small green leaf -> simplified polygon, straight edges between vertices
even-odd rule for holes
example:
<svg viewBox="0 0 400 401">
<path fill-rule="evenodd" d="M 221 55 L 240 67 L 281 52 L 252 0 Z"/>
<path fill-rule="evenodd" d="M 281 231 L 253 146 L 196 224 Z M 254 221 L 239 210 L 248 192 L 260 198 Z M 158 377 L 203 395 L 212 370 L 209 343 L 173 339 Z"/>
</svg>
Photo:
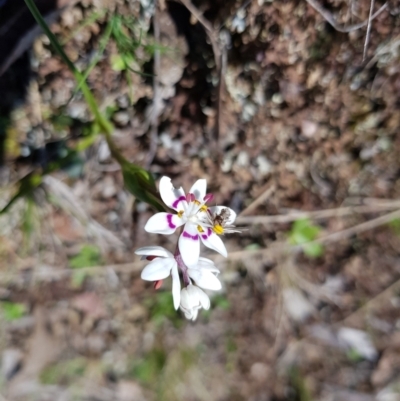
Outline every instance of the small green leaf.
<svg viewBox="0 0 400 401">
<path fill-rule="evenodd" d="M 321 230 L 321 228 L 315 225 L 308 219 L 299 219 L 293 223 L 292 229 L 289 234 L 289 242 L 294 245 L 303 245 L 303 250 L 306 255 L 310 257 L 320 257 L 323 253 L 323 248 L 321 244 L 312 243 L 308 244 L 316 239 L 318 235 Z"/>
<path fill-rule="evenodd" d="M 9 321 L 16 320 L 22 317 L 26 314 L 26 307 L 24 304 L 5 301 L 1 303 L 1 307 L 4 315 L 5 320 Z"/>
<path fill-rule="evenodd" d="M 101 262 L 101 257 L 99 249 L 93 245 L 84 245 L 78 254 L 70 259 L 69 262 L 70 267 L 76 269 L 87 267 L 98 266 Z"/>
<path fill-rule="evenodd" d="M 396 235 L 400 236 L 400 220 L 399 218 L 395 218 L 397 219 L 394 219 L 388 223 L 389 226 Z"/>
<path fill-rule="evenodd" d="M 122 71 L 126 70 L 127 66 L 122 56 L 118 54 L 115 54 L 111 56 L 111 61 L 110 59 L 111 64 L 111 68 L 115 71 Z"/>
<path fill-rule="evenodd" d="M 212 299 L 212 303 L 216 306 L 214 307 L 218 307 L 224 310 L 227 310 L 231 308 L 231 305 L 228 299 L 222 294 L 216 294 Z"/>
<path fill-rule="evenodd" d="M 144 359 L 139 361 L 135 362 L 132 370 L 132 375 L 137 379 L 145 384 L 156 383 L 164 366 L 167 361 L 167 356 L 164 350 L 160 349 L 154 349 L 148 353 Z"/>
<path fill-rule="evenodd" d="M 87 366 L 87 360 L 82 357 L 76 357 L 76 358 L 69 360 L 56 363 L 47 367 L 42 371 L 40 375 L 40 379 L 41 383 L 49 385 L 66 385 L 70 383 L 75 381 L 84 374 Z"/>
<path fill-rule="evenodd" d="M 321 244 L 317 243 L 312 243 L 308 244 L 304 244 L 303 251 L 304 249 L 304 252 L 307 256 L 316 258 L 322 256 L 324 251 L 323 247 Z"/>
<path fill-rule="evenodd" d="M 71 278 L 71 285 L 72 287 L 77 289 L 81 288 L 83 284 L 85 279 L 88 275 L 87 272 L 81 270 L 77 270 L 73 272 Z"/>
<path fill-rule="evenodd" d="M 362 355 L 356 350 L 356 349 L 352 348 L 348 350 L 346 354 L 347 358 L 352 362 L 357 363 L 363 360 L 364 359 Z"/>
<path fill-rule="evenodd" d="M 252 250 L 257 250 L 261 249 L 261 246 L 260 245 L 256 243 L 254 243 L 247 245 L 245 248 L 245 250 L 254 251 Z"/>
<path fill-rule="evenodd" d="M 125 164 L 121 166 L 125 185 L 129 192 L 133 194 L 139 200 L 149 204 L 155 208 L 156 210 L 161 212 L 166 210 L 164 205 L 157 191 L 153 178 L 149 172 L 143 169 L 138 167 L 131 164 Z"/>
</svg>

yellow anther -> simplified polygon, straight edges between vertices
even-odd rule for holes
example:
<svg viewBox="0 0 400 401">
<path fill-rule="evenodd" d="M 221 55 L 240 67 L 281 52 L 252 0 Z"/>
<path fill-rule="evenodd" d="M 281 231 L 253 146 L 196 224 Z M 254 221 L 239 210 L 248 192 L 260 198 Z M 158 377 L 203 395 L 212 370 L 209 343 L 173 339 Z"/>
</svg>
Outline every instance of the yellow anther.
<svg viewBox="0 0 400 401">
<path fill-rule="evenodd" d="M 217 233 L 215 234 L 220 235 L 224 233 L 224 229 L 222 225 L 217 224 L 215 225 L 214 225 L 212 229 L 214 233 Z"/>
<path fill-rule="evenodd" d="M 203 233 L 204 232 L 203 228 L 199 225 L 198 224 L 197 229 L 200 233 Z"/>
<path fill-rule="evenodd" d="M 208 207 L 205 205 L 204 205 L 198 210 L 202 212 L 203 212 L 207 211 Z"/>
<path fill-rule="evenodd" d="M 202 203 L 196 199 L 195 198 L 194 202 L 196 205 L 200 205 Z"/>
<path fill-rule="evenodd" d="M 184 211 L 182 210 L 178 212 L 177 215 L 180 219 L 184 213 Z"/>
</svg>

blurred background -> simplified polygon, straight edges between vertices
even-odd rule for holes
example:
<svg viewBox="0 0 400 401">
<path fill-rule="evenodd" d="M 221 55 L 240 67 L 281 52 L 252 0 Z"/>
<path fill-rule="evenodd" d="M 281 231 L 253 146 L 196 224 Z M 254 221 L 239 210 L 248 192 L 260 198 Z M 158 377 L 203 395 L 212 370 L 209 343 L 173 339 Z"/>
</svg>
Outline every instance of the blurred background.
<svg viewBox="0 0 400 401">
<path fill-rule="evenodd" d="M 140 246 L 161 245 L 173 251 L 178 237 L 147 234 L 143 227 L 154 211 L 148 204 L 136 200 L 125 188 L 120 164 L 113 156 L 73 76 L 39 28 L 22 0 L 1 0 L 0 11 L 0 401 L 48 400 L 133 401 L 150 400 L 351 401 L 400 401 L 400 7 L 397 1 L 327 0 L 180 1 L 158 0 L 39 0 L 35 2 L 70 59 L 84 75 L 102 111 L 115 126 L 111 137 L 126 159 L 151 171 L 157 181 L 165 174 L 187 190 L 197 178 L 206 178 L 216 204 L 228 205 L 239 214 L 237 225 L 247 229 L 241 233 L 223 236 L 229 253 L 227 260 L 204 248 L 203 253 L 221 269 L 222 291 L 210 294 L 212 306 L 191 323 L 173 309 L 170 280 L 157 290 L 139 278 L 144 264 L 133 252 Z"/>
</svg>

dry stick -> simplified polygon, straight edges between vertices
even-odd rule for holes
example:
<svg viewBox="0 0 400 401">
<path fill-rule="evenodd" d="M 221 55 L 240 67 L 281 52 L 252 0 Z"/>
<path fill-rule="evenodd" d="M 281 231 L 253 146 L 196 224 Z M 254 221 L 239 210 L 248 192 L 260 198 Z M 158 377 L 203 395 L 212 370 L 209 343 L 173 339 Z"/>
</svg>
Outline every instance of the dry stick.
<svg viewBox="0 0 400 401">
<path fill-rule="evenodd" d="M 218 72 L 220 71 L 221 63 L 221 52 L 218 39 L 218 35 L 217 33 L 211 24 L 195 6 L 188 0 L 179 0 L 190 12 L 199 22 L 205 29 L 207 35 L 211 43 L 213 50 L 216 67 Z"/>
<path fill-rule="evenodd" d="M 238 260 L 244 257 L 255 256 L 275 255 L 290 251 L 298 251 L 302 250 L 304 246 L 317 243 L 322 244 L 338 241 L 348 238 L 354 235 L 374 228 L 387 223 L 396 218 L 400 218 L 400 210 L 395 211 L 344 230 L 326 235 L 315 240 L 301 245 L 293 246 L 286 243 L 279 243 L 272 246 L 271 248 L 253 251 L 246 250 L 233 252 L 229 254 L 229 260 Z M 118 272 L 127 272 L 131 273 L 140 271 L 143 268 L 145 261 L 138 262 L 103 266 L 98 266 L 79 269 L 79 271 L 89 274 L 105 273 L 108 269 L 112 269 Z M 38 278 L 42 277 L 52 280 L 67 277 L 74 273 L 77 270 L 67 269 L 50 271 L 47 269 L 43 269 L 32 272 L 32 278 Z M 5 282 L 14 276 L 16 273 L 0 273 L 0 282 Z M 226 259 L 221 256 L 217 255 L 212 259 L 217 260 Z"/>
<path fill-rule="evenodd" d="M 396 36 L 398 37 L 393 38 L 390 42 L 378 49 L 373 57 L 368 63 L 365 67 L 367 69 L 371 68 L 373 64 L 377 61 L 380 55 L 385 54 L 385 52 L 389 51 L 394 48 L 399 46 L 400 44 L 400 36 Z"/>
<path fill-rule="evenodd" d="M 370 38 L 371 29 L 372 23 L 372 14 L 375 2 L 375 0 L 371 0 L 370 3 L 370 9 L 368 21 L 366 36 L 364 46 L 363 57 L 362 61 L 364 62 L 366 56 L 368 45 Z"/>
<path fill-rule="evenodd" d="M 304 245 L 315 244 L 324 244 L 339 241 L 352 236 L 385 224 L 397 218 L 400 218 L 400 209 L 395 211 L 379 217 L 360 224 L 341 231 L 329 234 L 307 243 L 303 245 L 299 245 L 293 248 L 298 249 L 303 249 Z"/>
<path fill-rule="evenodd" d="M 153 79 L 153 101 L 151 114 L 150 119 L 150 144 L 148 154 L 146 160 L 145 167 L 147 170 L 150 166 L 154 158 L 157 151 L 158 131 L 158 119 L 160 112 L 160 101 L 161 103 L 160 95 L 161 95 L 159 79 L 160 69 L 161 71 L 160 51 L 156 46 L 154 53 L 154 61 L 153 70 L 154 74 Z M 157 45 L 160 41 L 159 10 L 159 6 L 156 0 L 155 5 L 153 22 L 154 38 Z"/>
<path fill-rule="evenodd" d="M 230 260 L 236 260 L 251 256 L 264 256 L 268 255 L 272 256 L 286 252 L 294 252 L 302 250 L 306 246 L 313 244 L 325 244 L 338 241 L 343 240 L 352 236 L 390 222 L 394 219 L 400 218 L 400 209 L 379 217 L 346 229 L 326 235 L 306 243 L 294 246 L 286 243 L 280 242 L 272 244 L 270 248 L 258 250 L 247 250 L 232 252 L 228 255 Z M 214 259 L 222 260 L 223 258 L 217 255 Z"/>
<path fill-rule="evenodd" d="M 226 46 L 222 46 L 218 36 L 218 32 L 196 7 L 192 4 L 190 0 L 180 0 L 180 1 L 200 23 L 203 26 L 212 46 L 218 79 L 217 97 L 216 106 L 216 115 L 214 127 L 214 136 L 212 141 L 213 143 L 211 147 L 213 156 L 215 157 L 217 162 L 219 163 L 222 155 L 219 146 L 219 138 L 221 122 L 221 116 L 222 100 L 224 88 L 224 79 L 227 62 L 227 51 Z"/>
<path fill-rule="evenodd" d="M 400 279 L 398 279 L 398 280 L 391 284 L 371 299 L 366 302 L 365 304 L 355 311 L 351 313 L 339 322 L 334 325 L 342 325 L 347 323 L 353 318 L 359 314 L 364 311 L 366 311 L 372 307 L 372 305 L 377 303 L 382 300 L 386 300 L 385 299 L 389 294 L 393 292 L 399 287 L 400 287 Z"/>
<path fill-rule="evenodd" d="M 236 220 L 236 223 L 241 224 L 261 224 L 284 223 L 291 222 L 303 218 L 309 218 L 315 220 L 336 217 L 341 217 L 353 214 L 354 213 L 371 213 L 394 209 L 398 209 L 400 206 L 400 201 L 393 201 L 392 203 L 388 204 L 367 205 L 357 206 L 352 206 L 309 212 L 299 211 L 301 212 L 295 212 L 285 215 L 259 216 L 243 216 L 240 214 Z"/>
<path fill-rule="evenodd" d="M 367 25 L 387 8 L 387 2 L 383 5 L 366 21 L 346 27 L 339 26 L 335 20 L 330 12 L 324 8 L 315 0 L 306 0 L 308 4 L 310 4 L 316 11 L 320 13 L 331 26 L 338 31 L 344 33 L 348 33 L 359 29 Z"/>
<path fill-rule="evenodd" d="M 225 77 L 227 66 L 227 55 L 228 51 L 227 47 L 228 43 L 220 43 L 221 44 L 220 51 L 220 62 L 219 67 L 217 64 L 218 82 L 217 97 L 216 118 L 214 130 L 214 153 L 217 159 L 221 159 L 217 162 L 222 162 L 222 154 L 220 150 L 219 144 L 219 140 L 221 129 L 221 117 L 223 96 L 225 89 Z"/>
<path fill-rule="evenodd" d="M 255 209 L 267 199 L 269 198 L 272 193 L 276 190 L 276 185 L 272 185 L 268 188 L 260 195 L 247 207 L 239 214 L 237 222 L 240 223 L 244 223 L 243 219 L 242 221 L 242 216 L 244 216 L 248 214 Z"/>
<path fill-rule="evenodd" d="M 39 269 L 30 273 L 27 273 L 27 276 L 32 277 L 32 279 L 45 279 L 49 281 L 58 280 L 72 275 L 77 272 L 81 273 L 81 272 L 89 275 L 93 275 L 101 273 L 106 273 L 111 269 L 119 273 L 135 273 L 140 271 L 144 267 L 145 261 L 136 262 L 121 264 L 117 264 L 102 266 L 97 266 L 82 268 L 78 270 L 72 269 L 62 269 L 58 270 L 50 268 L 43 269 Z M 12 278 L 16 275 L 14 272 L 6 273 L 0 273 L 0 282 L 6 282 Z"/>
</svg>

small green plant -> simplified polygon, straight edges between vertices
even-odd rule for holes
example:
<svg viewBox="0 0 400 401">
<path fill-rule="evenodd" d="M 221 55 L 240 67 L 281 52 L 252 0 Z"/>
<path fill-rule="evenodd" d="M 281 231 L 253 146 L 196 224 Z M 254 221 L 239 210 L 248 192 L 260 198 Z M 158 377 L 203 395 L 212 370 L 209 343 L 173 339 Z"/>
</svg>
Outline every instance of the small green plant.
<svg viewBox="0 0 400 401">
<path fill-rule="evenodd" d="M 225 310 L 229 310 L 231 307 L 231 305 L 229 301 L 226 297 L 225 294 L 217 294 L 212 298 L 212 302 L 214 306 Z"/>
<path fill-rule="evenodd" d="M 161 372 L 164 367 L 167 360 L 167 356 L 164 350 L 160 349 L 153 349 L 147 354 L 145 358 L 134 362 L 132 369 L 132 376 L 140 381 L 145 384 L 157 383 Z"/>
<path fill-rule="evenodd" d="M 40 379 L 41 383 L 49 385 L 67 385 L 77 379 L 83 375 L 86 369 L 87 362 L 84 358 L 78 357 L 73 359 L 59 362 L 53 365 L 47 367 L 41 372 Z"/>
<path fill-rule="evenodd" d="M 71 279 L 71 283 L 73 288 L 79 288 L 82 286 L 85 279 L 88 275 L 87 271 L 78 270 L 87 267 L 99 266 L 102 262 L 101 255 L 99 250 L 96 246 L 92 245 L 84 245 L 78 254 L 69 260 L 69 264 L 71 268 L 76 269 L 73 273 Z"/>
<path fill-rule="evenodd" d="M 313 225 L 311 221 L 305 218 L 306 219 L 300 219 L 295 221 L 289 234 L 289 242 L 294 245 L 302 245 L 305 254 L 310 257 L 320 257 L 323 253 L 323 248 L 321 244 L 316 243 L 312 243 L 317 237 L 321 229 L 319 226 Z"/>
<path fill-rule="evenodd" d="M 354 348 L 350 348 L 346 353 L 346 355 L 349 361 L 355 363 L 357 363 L 363 360 L 365 358 Z"/>
<path fill-rule="evenodd" d="M 312 399 L 311 394 L 308 388 L 304 377 L 297 366 L 293 366 L 290 370 L 289 373 L 290 383 L 292 387 L 295 392 L 295 397 L 294 399 L 301 401 L 311 401 Z"/>
<path fill-rule="evenodd" d="M 16 320 L 24 316 L 27 312 L 26 307 L 24 304 L 11 302 L 7 301 L 1 302 L 1 307 L 3 316 L 6 321 L 11 321 Z"/>
<path fill-rule="evenodd" d="M 156 295 L 146 299 L 144 303 L 149 309 L 151 318 L 157 325 L 161 325 L 164 320 L 167 319 L 171 321 L 174 325 L 179 326 L 182 322 L 179 317 L 175 310 L 173 305 L 172 296 L 171 292 L 167 291 L 159 291 Z"/>
<path fill-rule="evenodd" d="M 388 223 L 388 224 L 391 229 L 396 235 L 400 236 L 400 219 L 398 218 L 396 219 L 394 219 Z"/>
<path fill-rule="evenodd" d="M 93 245 L 83 245 L 79 253 L 75 256 L 70 259 L 69 264 L 71 268 L 77 269 L 87 267 L 98 266 L 101 262 L 101 257 L 99 249 Z"/>
</svg>

